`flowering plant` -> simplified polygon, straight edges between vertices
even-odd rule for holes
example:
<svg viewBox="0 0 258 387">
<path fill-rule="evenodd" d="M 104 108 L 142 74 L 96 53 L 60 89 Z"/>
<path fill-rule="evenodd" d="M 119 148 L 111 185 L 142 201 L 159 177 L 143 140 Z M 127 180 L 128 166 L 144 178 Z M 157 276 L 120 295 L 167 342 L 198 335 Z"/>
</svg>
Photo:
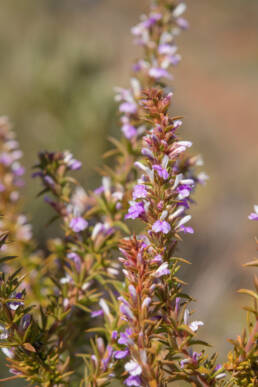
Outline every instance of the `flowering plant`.
<svg viewBox="0 0 258 387">
<path fill-rule="evenodd" d="M 23 184 L 21 177 L 24 171 L 19 161 L 22 154 L 6 119 L 0 120 L 0 211 L 2 216 L 0 226 L 1 273 L 0 278 L 0 344 L 12 376 L 1 381 L 23 378 L 30 383 L 46 387 L 55 386 L 106 386 L 117 380 L 128 386 L 161 387 L 182 381 L 194 386 L 255 386 L 257 382 L 258 284 L 255 278 L 255 290 L 240 289 L 254 299 L 254 305 L 246 307 L 249 316 L 248 329 L 232 343 L 233 348 L 224 364 L 217 364 L 217 354 L 210 354 L 206 349 L 210 345 L 199 337 L 198 330 L 204 323 L 193 318 L 191 308 L 192 298 L 184 288 L 185 282 L 179 276 L 180 267 L 191 262 L 177 255 L 177 248 L 184 234 L 193 234 L 194 230 L 189 223 L 193 192 L 197 184 L 204 184 L 207 178 L 204 172 L 196 173 L 195 169 L 202 164 L 201 157 L 189 155 L 190 142 L 181 137 L 182 116 L 170 116 L 169 110 L 173 95 L 167 88 L 167 82 L 172 79 L 170 69 L 180 61 L 175 40 L 180 31 L 188 28 L 188 23 L 182 16 L 186 8 L 185 4 L 172 0 L 158 0 L 152 2 L 149 15 L 144 15 L 139 24 L 132 29 L 135 41 L 143 50 L 143 57 L 134 63 L 130 89 L 116 88 L 116 99 L 119 103 L 122 137 L 121 141 L 112 138 L 114 148 L 105 155 L 113 158 L 114 168 L 104 166 L 102 170 L 102 185 L 93 192 L 86 192 L 70 174 L 81 168 L 81 163 L 69 152 L 41 152 L 32 177 L 40 179 L 43 189 L 39 194 L 54 209 L 54 215 L 50 222 L 57 221 L 61 229 L 61 237 L 48 240 L 47 249 L 40 251 L 33 240 L 31 229 L 26 217 L 20 213 L 19 189 Z M 256 205 L 255 211 L 248 217 L 252 220 L 258 220 Z M 257 259 L 245 265 L 257 267 Z"/>
</svg>

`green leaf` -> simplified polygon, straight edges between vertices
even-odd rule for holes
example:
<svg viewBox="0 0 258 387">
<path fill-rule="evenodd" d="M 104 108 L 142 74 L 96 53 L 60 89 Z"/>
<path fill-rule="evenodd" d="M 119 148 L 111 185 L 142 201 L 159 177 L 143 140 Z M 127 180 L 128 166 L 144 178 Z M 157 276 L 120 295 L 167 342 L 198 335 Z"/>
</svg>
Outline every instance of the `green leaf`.
<svg viewBox="0 0 258 387">
<path fill-rule="evenodd" d="M 17 258 L 17 256 L 6 256 L 4 257 L 0 257 L 0 263 L 8 262 L 9 261 Z"/>
<path fill-rule="evenodd" d="M 116 221 L 112 224 L 115 226 L 119 228 L 127 234 L 130 234 L 130 231 L 127 225 L 124 223 L 120 221 Z"/>
</svg>

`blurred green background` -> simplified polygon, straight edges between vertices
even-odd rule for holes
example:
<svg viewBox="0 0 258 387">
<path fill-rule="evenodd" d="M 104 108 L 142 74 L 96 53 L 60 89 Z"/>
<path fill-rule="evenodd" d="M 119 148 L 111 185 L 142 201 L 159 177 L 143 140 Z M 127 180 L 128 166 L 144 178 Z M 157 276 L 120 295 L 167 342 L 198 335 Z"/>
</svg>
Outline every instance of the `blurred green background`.
<svg viewBox="0 0 258 387">
<path fill-rule="evenodd" d="M 235 295 L 236 288 L 251 286 L 251 274 L 240 265 L 255 255 L 255 224 L 246 219 L 258 199 L 258 150 L 258 0 L 233 0 L 210 2 L 196 0 L 189 3 L 187 14 L 191 29 L 179 38 L 180 51 L 184 60 L 174 72 L 175 78 L 173 85 L 175 96 L 172 111 L 185 117 L 184 136 L 194 142 L 193 151 L 203 155 L 205 162 L 205 170 L 211 177 L 207 185 L 196 192 L 192 223 L 196 235 L 187 237 L 180 253 L 195 264 L 184 273 L 192 293 L 198 299 L 196 319 L 205 321 L 201 334 L 213 343 L 215 348 L 224 354 L 230 347 L 226 339 L 239 333 L 245 318 L 239 307 L 246 301 L 244 296 Z M 42 247 L 49 233 L 58 233 L 54 225 L 48 230 L 45 225 L 50 216 L 50 211 L 41 199 L 34 199 L 40 188 L 30 177 L 31 167 L 35 163 L 38 151 L 70 149 L 85 164 L 78 177 L 87 190 L 97 186 L 100 180 L 94 169 L 102 164 L 101 155 L 109 146 L 107 136 L 119 136 L 118 117 L 113 97 L 113 87 L 117 85 L 127 86 L 132 60 L 140 52 L 132 45 L 129 30 L 138 20 L 140 14 L 147 9 L 148 0 L 1 0 L 0 5 L 0 113 L 9 116 L 16 130 L 24 155 L 24 163 L 27 169 L 27 186 L 24 192 L 25 208 L 33 224 L 36 236 Z M 8 375 L 7 371 L 0 369 L 1 377 Z M 16 381 L 9 386 L 21 385 Z"/>
</svg>

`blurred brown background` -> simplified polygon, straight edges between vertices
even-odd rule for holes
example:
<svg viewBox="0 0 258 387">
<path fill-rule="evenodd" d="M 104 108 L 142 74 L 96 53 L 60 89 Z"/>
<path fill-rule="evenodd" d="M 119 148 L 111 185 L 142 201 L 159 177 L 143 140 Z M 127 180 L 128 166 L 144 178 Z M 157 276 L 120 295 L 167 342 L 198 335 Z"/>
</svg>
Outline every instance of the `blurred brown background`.
<svg viewBox="0 0 258 387">
<path fill-rule="evenodd" d="M 244 296 L 235 295 L 236 288 L 251 286 L 251 274 L 240 265 L 255 255 L 254 237 L 257 227 L 246 218 L 258 200 L 258 21 L 258 0 L 222 0 L 212 1 L 196 0 L 188 2 L 187 18 L 190 22 L 190 31 L 183 33 L 178 42 L 183 59 L 182 63 L 175 69 L 173 87 L 175 94 L 172 111 L 185 117 L 184 136 L 193 142 L 193 151 L 203 155 L 205 162 L 205 171 L 211 176 L 208 184 L 197 191 L 192 223 L 195 229 L 195 235 L 186 237 L 181 254 L 195 263 L 184 272 L 192 293 L 198 299 L 195 318 L 204 320 L 203 337 L 208 337 L 215 347 L 223 353 L 230 348 L 225 339 L 234 336 L 240 331 L 245 316 L 240 307 L 246 301 Z M 118 118 L 113 97 L 113 87 L 117 85 L 127 86 L 132 60 L 140 52 L 132 45 L 129 30 L 138 20 L 140 13 L 147 11 L 148 0 L 1 0 L 0 5 L 0 105 L 1 113 L 9 116 L 16 129 L 24 154 L 24 162 L 27 168 L 27 187 L 24 193 L 26 210 L 30 215 L 39 242 L 42 246 L 49 233 L 56 233 L 55 226 L 47 230 L 45 225 L 50 215 L 42 201 L 34 198 L 40 187 L 30 180 L 31 166 L 35 163 L 37 151 L 69 149 L 85 163 L 79 178 L 86 188 L 91 189 L 97 186 L 100 180 L 93 168 L 102 163 L 101 154 L 109 147 L 107 135 L 119 136 Z"/>
</svg>

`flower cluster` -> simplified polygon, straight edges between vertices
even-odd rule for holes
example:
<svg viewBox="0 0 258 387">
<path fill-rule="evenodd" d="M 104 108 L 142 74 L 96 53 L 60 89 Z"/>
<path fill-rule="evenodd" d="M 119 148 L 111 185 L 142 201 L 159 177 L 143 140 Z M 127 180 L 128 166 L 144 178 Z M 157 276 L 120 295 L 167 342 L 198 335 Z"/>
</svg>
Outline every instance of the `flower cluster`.
<svg viewBox="0 0 258 387">
<path fill-rule="evenodd" d="M 133 76 L 131 79 L 131 87 L 128 89 L 116 88 L 117 95 L 116 100 L 120 102 L 119 109 L 121 116 L 122 132 L 124 136 L 134 144 L 137 138 L 143 134 L 145 130 L 145 126 L 140 117 L 139 110 L 139 101 L 142 90 L 146 87 L 153 87 L 159 85 L 172 78 L 170 71 L 180 61 L 181 57 L 177 52 L 177 48 L 175 40 L 181 30 L 188 28 L 188 23 L 182 16 L 186 9 L 185 3 L 179 3 L 178 6 L 175 2 L 167 1 L 161 2 L 154 2 L 148 15 L 142 15 L 140 23 L 133 27 L 131 32 L 135 39 L 135 43 L 143 49 L 144 54 L 142 58 L 137 60 L 133 67 Z"/>
<path fill-rule="evenodd" d="M 25 172 L 25 169 L 20 162 L 20 160 L 23 154 L 15 137 L 15 133 L 11 129 L 7 117 L 0 117 L 0 214 L 7 214 L 0 222 L 0 232 L 4 232 L 8 230 L 10 236 L 15 242 L 17 250 L 30 242 L 32 236 L 31 227 L 27 220 L 26 216 L 18 213 L 17 214 L 20 203 L 20 190 L 24 185 L 23 176 Z"/>
<path fill-rule="evenodd" d="M 126 219 L 141 219 L 145 224 L 144 232 L 135 238 L 122 240 L 121 249 L 123 256 L 119 259 L 123 264 L 128 287 L 120 299 L 120 311 L 121 319 L 127 322 L 127 328 L 120 338 L 118 343 L 126 345 L 127 349 L 123 347 L 119 353 L 119 358 L 127 358 L 124 366 L 127 377 L 124 383 L 129 386 L 158 386 L 165 385 L 171 381 L 183 379 L 191 382 L 196 379 L 209 385 L 215 380 L 216 374 L 215 357 L 208 362 L 205 358 L 203 350 L 199 355 L 191 349 L 196 340 L 195 335 L 199 327 L 204 324 L 200 321 L 189 321 L 190 312 L 187 305 L 190 298 L 181 292 L 182 282 L 176 275 L 183 259 L 175 256 L 175 251 L 181 232 L 193 233 L 192 227 L 186 225 L 191 218 L 187 213 L 191 203 L 191 195 L 196 182 L 190 177 L 187 168 L 183 174 L 179 167 L 184 152 L 191 146 L 190 142 L 181 140 L 177 133 L 182 123 L 177 117 L 169 117 L 168 110 L 172 95 L 164 95 L 160 90 L 151 89 L 144 92 L 141 102 L 141 113 L 145 120 L 149 130 L 142 140 L 142 160 L 135 163 L 141 174 L 133 190 L 133 196 Z"/>
</svg>

